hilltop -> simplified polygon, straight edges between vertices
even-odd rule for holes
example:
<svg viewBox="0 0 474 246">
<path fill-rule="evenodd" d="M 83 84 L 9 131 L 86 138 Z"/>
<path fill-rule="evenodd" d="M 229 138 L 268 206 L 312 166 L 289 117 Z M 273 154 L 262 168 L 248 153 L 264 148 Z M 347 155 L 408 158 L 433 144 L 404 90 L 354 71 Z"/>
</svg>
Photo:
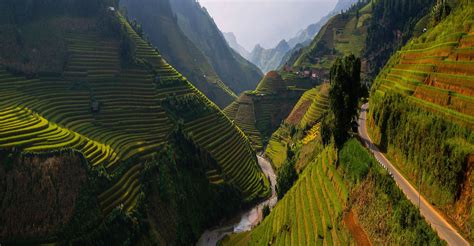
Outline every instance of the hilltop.
<svg viewBox="0 0 474 246">
<path fill-rule="evenodd" d="M 237 38 L 234 33 L 230 32 L 224 32 L 223 35 L 229 45 L 233 50 L 237 52 L 243 57 L 248 60 L 250 56 L 250 52 L 246 50 L 243 46 L 238 43 Z"/>
<path fill-rule="evenodd" d="M 280 73 L 276 71 L 269 71 L 266 75 L 260 82 L 255 90 L 243 93 L 236 101 L 224 109 L 224 113 L 230 118 L 247 134 L 254 148 L 258 151 L 267 143 L 270 136 L 278 127 L 283 119 L 288 115 L 300 96 L 307 90 L 313 87 L 318 81 L 309 78 L 288 73 Z"/>
<path fill-rule="evenodd" d="M 0 110 L 0 182 L 4 188 L 0 193 L 3 198 L 0 220 L 0 242 L 92 244 L 110 243 L 151 244 L 159 243 L 192 244 L 206 228 L 239 210 L 241 205 L 251 203 L 270 195 L 269 183 L 257 163 L 255 153 L 243 132 L 222 113 L 219 108 L 162 58 L 160 53 L 141 37 L 136 25 L 131 25 L 120 12 L 114 2 L 70 1 L 59 4 L 47 2 L 30 6 L 19 0 L 16 4 L 2 2 L 2 10 L 12 15 L 1 15 L 0 62 Z"/>
</svg>

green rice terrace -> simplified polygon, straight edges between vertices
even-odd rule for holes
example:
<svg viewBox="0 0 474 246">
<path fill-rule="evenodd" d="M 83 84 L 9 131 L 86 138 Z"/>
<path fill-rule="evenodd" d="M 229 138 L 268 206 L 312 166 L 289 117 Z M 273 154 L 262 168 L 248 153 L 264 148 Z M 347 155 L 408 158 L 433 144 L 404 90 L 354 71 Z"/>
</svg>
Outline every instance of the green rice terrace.
<svg viewBox="0 0 474 246">
<path fill-rule="evenodd" d="M 347 245 L 350 241 L 350 235 L 347 229 L 341 224 L 339 219 L 347 202 L 348 192 L 343 180 L 336 170 L 334 164 L 338 154 L 333 150 L 327 149 L 306 168 L 292 188 L 276 206 L 271 213 L 260 225 L 250 232 L 234 235 L 223 241 L 223 245 L 266 245 L 270 244 L 281 245 Z"/>
<path fill-rule="evenodd" d="M 270 71 L 265 76 L 245 58 L 245 50 L 253 41 L 233 33 L 223 34 L 219 28 L 222 24 L 204 0 L 133 0 L 128 7 L 118 0 L 62 0 L 56 1 L 0 0 L 0 245 L 363 245 L 470 245 L 474 239 L 473 179 L 474 173 L 474 2 L 467 0 L 338 0 L 335 10 L 288 41 L 292 57 L 277 71 Z M 240 81 L 247 76 L 261 80 L 253 89 L 250 81 Z M 308 38 L 311 28 L 321 29 L 311 42 Z M 236 96 L 230 88 L 247 89 Z M 142 16 L 141 22 L 129 16 Z M 240 13 L 244 19 L 250 13 Z M 253 74 L 240 73 L 252 70 Z"/>
<path fill-rule="evenodd" d="M 318 124 L 325 113 L 328 109 L 328 94 L 329 84 L 324 84 L 306 91 L 295 105 L 293 109 L 278 130 L 273 133 L 269 141 L 264 155 L 269 158 L 275 168 L 279 169 L 286 159 L 287 150 L 293 142 L 292 137 L 296 134 L 291 132 L 300 132 L 303 134 L 307 134 L 307 138 L 302 140 L 304 144 L 314 140 L 319 132 Z"/>
<path fill-rule="evenodd" d="M 310 89 L 318 81 L 313 81 L 308 78 L 304 78 L 291 73 L 270 71 L 259 83 L 255 91 L 244 92 L 237 100 L 224 109 L 224 113 L 236 123 L 248 137 L 255 150 L 259 151 L 263 149 L 264 143 L 268 142 L 268 139 L 272 132 L 277 129 L 282 120 L 287 116 L 291 109 L 298 99 L 305 91 Z"/>
<path fill-rule="evenodd" d="M 442 23 L 427 31 L 427 33 L 409 43 L 391 59 L 376 81 L 376 95 L 382 95 L 389 90 L 409 97 L 412 102 L 419 106 L 453 120 L 472 129 L 474 125 L 474 70 L 474 21 L 473 17 L 474 13 L 472 8 L 459 8 L 457 14 L 452 14 Z"/>
<path fill-rule="evenodd" d="M 7 63 L 0 67 L 0 140 L 0 150 L 36 154 L 47 153 L 70 148 L 83 155 L 92 170 L 99 170 L 109 181 L 96 196 L 103 218 L 117 210 L 132 214 L 143 201 L 142 195 L 145 190 L 142 183 L 144 170 L 169 143 L 170 136 L 178 124 L 186 137 L 214 165 L 205 171 L 210 186 L 231 186 L 239 191 L 244 201 L 249 203 L 267 196 L 270 190 L 268 181 L 258 165 L 256 155 L 244 133 L 232 122 L 210 101 L 173 68 L 165 62 L 161 55 L 136 33 L 128 22 L 119 12 L 110 11 L 106 14 L 116 23 L 122 39 L 106 35 L 97 28 L 94 19 L 75 19 L 74 22 L 83 22 L 91 24 L 86 29 L 76 28 L 66 22 L 60 29 L 68 54 L 64 69 L 61 73 L 41 73 L 37 76 L 24 75 L 12 72 Z M 124 42 L 129 48 L 129 56 L 133 57 L 134 62 L 123 64 Z M 57 29 L 56 22 L 52 21 L 45 27 Z"/>
<path fill-rule="evenodd" d="M 422 35 L 409 41 L 401 50 L 395 53 L 376 79 L 371 92 L 369 119 L 369 132 L 372 138 L 385 149 L 390 157 L 396 160 L 397 167 L 401 169 L 411 182 L 420 182 L 428 200 L 456 225 L 462 235 L 472 239 L 474 235 L 472 228 L 474 217 L 472 206 L 472 199 L 468 198 L 470 192 L 467 187 L 472 187 L 472 165 L 474 146 L 472 131 L 474 127 L 474 41 L 474 8 L 471 1 L 459 1 L 450 14 L 440 21 L 437 25 L 427 28 Z M 391 119 L 388 125 L 383 123 L 387 119 Z M 417 178 L 423 172 L 423 179 Z M 408 131 L 401 129 L 413 129 Z M 414 146 L 424 146 L 419 148 Z"/>
</svg>

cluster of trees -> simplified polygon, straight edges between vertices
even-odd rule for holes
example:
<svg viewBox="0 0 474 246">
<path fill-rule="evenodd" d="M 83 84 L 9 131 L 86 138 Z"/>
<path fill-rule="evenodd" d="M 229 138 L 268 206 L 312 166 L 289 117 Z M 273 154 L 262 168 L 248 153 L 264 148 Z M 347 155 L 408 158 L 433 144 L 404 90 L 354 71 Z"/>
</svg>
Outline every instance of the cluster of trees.
<svg viewBox="0 0 474 246">
<path fill-rule="evenodd" d="M 330 76 L 329 102 L 330 108 L 329 114 L 323 120 L 321 128 L 321 135 L 325 144 L 330 142 L 331 137 L 333 137 L 335 142 L 338 147 L 342 147 L 344 143 L 349 137 L 349 133 L 352 123 L 357 116 L 358 110 L 358 103 L 362 90 L 360 74 L 361 68 L 361 60 L 353 55 L 350 55 L 343 58 L 337 58 L 331 69 Z"/>
<path fill-rule="evenodd" d="M 438 24 L 440 22 L 447 16 L 449 15 L 451 11 L 451 6 L 445 1 L 447 0 L 437 0 L 437 2 L 433 7 L 431 11 L 431 25 L 434 26 Z"/>
<path fill-rule="evenodd" d="M 435 0 L 380 0 L 376 1 L 372 0 L 372 16 L 366 40 L 365 53 L 364 57 L 371 58 L 371 75 L 375 76 L 378 72 L 385 64 L 390 57 L 392 53 L 406 43 L 412 36 L 414 28 L 418 21 L 426 15 L 434 4 Z"/>
<path fill-rule="evenodd" d="M 373 105 L 373 119 L 376 126 L 380 129 L 381 137 L 380 143 L 382 147 L 395 150 L 404 163 L 417 174 L 422 171 L 425 180 L 430 180 L 438 188 L 437 193 L 441 194 L 451 200 L 445 201 L 437 201 L 442 203 L 454 201 L 461 186 L 465 181 L 465 175 L 464 174 L 467 169 L 467 161 L 468 155 L 474 153 L 474 136 L 470 130 L 451 121 L 442 117 L 426 111 L 411 103 L 404 97 L 395 93 L 387 92 L 383 100 Z"/>
<path fill-rule="evenodd" d="M 277 180 L 277 184 L 276 188 L 277 196 L 279 200 L 283 198 L 285 194 L 289 191 L 298 178 L 298 175 L 295 168 L 295 164 L 296 160 L 294 158 L 294 154 L 290 146 L 287 150 L 287 158 L 285 162 L 278 172 Z"/>
<path fill-rule="evenodd" d="M 188 94 L 180 96 L 171 96 L 166 99 L 164 103 L 164 106 L 171 109 L 172 113 L 185 121 L 196 119 L 196 118 L 212 112 L 211 108 L 208 105 L 204 104 L 198 96 L 194 94 Z"/>
</svg>

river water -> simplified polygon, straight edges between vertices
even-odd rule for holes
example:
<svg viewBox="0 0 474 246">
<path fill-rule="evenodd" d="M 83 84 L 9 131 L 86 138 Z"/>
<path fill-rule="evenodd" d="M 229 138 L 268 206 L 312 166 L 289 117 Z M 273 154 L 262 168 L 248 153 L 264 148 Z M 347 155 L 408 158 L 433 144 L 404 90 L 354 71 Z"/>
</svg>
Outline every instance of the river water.
<svg viewBox="0 0 474 246">
<path fill-rule="evenodd" d="M 224 225 L 210 230 L 206 230 L 202 235 L 197 244 L 199 246 L 205 246 L 209 245 L 213 246 L 217 244 L 217 242 L 227 235 L 233 233 L 249 231 L 261 222 L 263 218 L 263 214 L 262 211 L 264 206 L 267 205 L 271 208 L 275 206 L 277 202 L 276 189 L 275 191 L 276 183 L 276 176 L 274 171 L 269 161 L 264 158 L 260 156 L 257 156 L 259 165 L 266 176 L 270 178 L 272 193 L 271 197 L 266 200 L 247 210 L 240 214 L 240 219 L 235 222 L 237 220 L 233 220 L 227 223 L 224 223 Z"/>
</svg>

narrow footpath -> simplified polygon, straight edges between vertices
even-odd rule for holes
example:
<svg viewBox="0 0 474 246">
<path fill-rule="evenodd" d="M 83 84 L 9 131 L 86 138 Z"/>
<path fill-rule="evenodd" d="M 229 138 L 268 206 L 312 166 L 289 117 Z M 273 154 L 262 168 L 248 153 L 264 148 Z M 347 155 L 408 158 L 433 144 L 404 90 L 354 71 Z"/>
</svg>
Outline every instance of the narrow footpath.
<svg viewBox="0 0 474 246">
<path fill-rule="evenodd" d="M 409 183 L 395 167 L 380 151 L 373 143 L 368 134 L 366 120 L 367 118 L 368 104 L 364 104 L 361 109 L 361 112 L 359 118 L 359 126 L 358 130 L 361 138 L 364 142 L 367 148 L 372 152 L 379 163 L 389 172 L 396 182 L 399 188 L 403 191 L 406 196 L 415 206 L 419 208 L 421 214 L 438 234 L 440 238 L 446 241 L 450 245 L 462 246 L 463 245 L 470 246 L 469 242 L 462 237 L 437 211 L 424 197 L 420 195 L 416 189 Z"/>
<path fill-rule="evenodd" d="M 262 221 L 263 217 L 262 211 L 264 206 L 267 205 L 272 208 L 276 205 L 277 201 L 276 190 L 276 175 L 269 161 L 264 158 L 260 156 L 257 156 L 259 165 L 266 176 L 270 178 L 272 193 L 271 197 L 248 210 L 244 212 L 240 215 L 240 220 L 236 223 L 224 223 L 224 226 L 219 227 L 214 229 L 205 231 L 202 235 L 197 244 L 199 246 L 213 246 L 217 244 L 217 242 L 229 234 L 234 233 L 249 231 L 257 225 Z"/>
</svg>

